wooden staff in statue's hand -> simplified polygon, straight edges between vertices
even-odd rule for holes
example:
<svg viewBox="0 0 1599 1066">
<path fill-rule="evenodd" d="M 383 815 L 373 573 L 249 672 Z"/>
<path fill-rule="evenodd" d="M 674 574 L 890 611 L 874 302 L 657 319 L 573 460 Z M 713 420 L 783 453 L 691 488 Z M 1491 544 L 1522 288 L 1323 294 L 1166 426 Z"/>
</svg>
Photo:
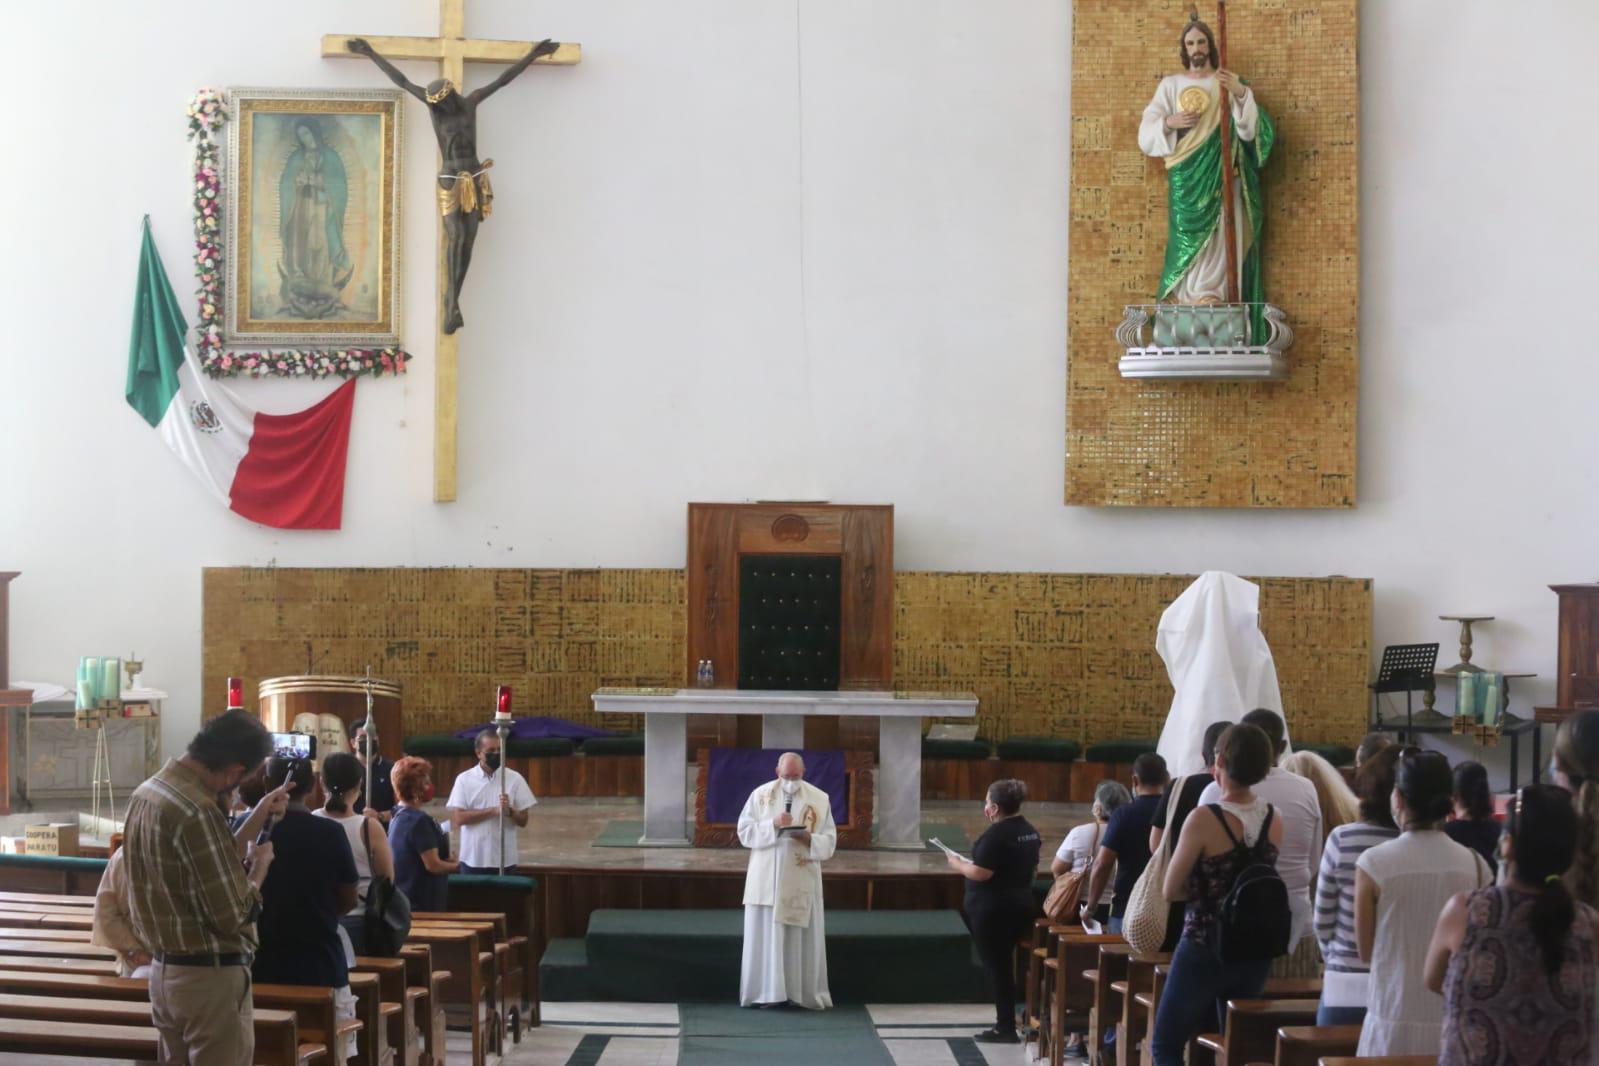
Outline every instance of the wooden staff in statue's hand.
<svg viewBox="0 0 1599 1066">
<path fill-rule="evenodd" d="M 448 78 L 431 81 L 425 89 L 410 81 L 363 38 L 347 40 L 348 51 L 369 57 L 397 86 L 427 105 L 443 162 L 439 178 L 438 200 L 446 236 L 445 250 L 447 281 L 442 312 L 444 333 L 453 333 L 464 323 L 459 307 L 459 292 L 469 265 L 479 222 L 490 214 L 493 193 L 487 174 L 493 160 L 479 161 L 476 139 L 476 106 L 521 74 L 535 60 L 558 51 L 558 42 L 543 40 L 488 85 L 465 95 Z"/>
</svg>

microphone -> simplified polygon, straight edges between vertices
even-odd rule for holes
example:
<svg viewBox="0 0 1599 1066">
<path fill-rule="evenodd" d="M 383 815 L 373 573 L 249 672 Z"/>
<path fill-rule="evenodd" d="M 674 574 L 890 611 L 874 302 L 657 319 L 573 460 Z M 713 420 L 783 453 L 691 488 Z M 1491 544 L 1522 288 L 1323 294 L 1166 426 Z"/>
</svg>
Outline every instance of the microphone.
<svg viewBox="0 0 1599 1066">
<path fill-rule="evenodd" d="M 793 799 L 792 795 L 785 795 L 785 813 L 792 813 L 792 805 Z"/>
</svg>

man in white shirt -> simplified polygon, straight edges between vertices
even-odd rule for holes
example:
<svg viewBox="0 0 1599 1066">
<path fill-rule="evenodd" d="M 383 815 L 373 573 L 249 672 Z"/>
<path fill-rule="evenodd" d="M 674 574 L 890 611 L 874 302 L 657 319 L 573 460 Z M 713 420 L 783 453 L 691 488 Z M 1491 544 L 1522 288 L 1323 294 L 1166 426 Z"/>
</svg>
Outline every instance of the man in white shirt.
<svg viewBox="0 0 1599 1066">
<path fill-rule="evenodd" d="M 1283 823 L 1284 833 L 1276 868 L 1288 892 L 1293 920 L 1290 937 L 1290 954 L 1311 931 L 1312 905 L 1311 889 L 1320 863 L 1324 840 L 1320 805 L 1314 785 L 1308 780 L 1273 765 L 1266 778 L 1252 787 L 1254 794 L 1274 806 Z M 1277 712 L 1258 708 L 1244 715 L 1241 722 L 1260 727 L 1272 742 L 1277 758 L 1281 758 L 1287 747 L 1285 721 Z M 1213 782 L 1201 794 L 1198 801 L 1201 806 L 1221 801 L 1220 787 Z"/>
<path fill-rule="evenodd" d="M 505 872 L 513 872 L 518 860 L 516 830 L 527 825 L 529 811 L 537 802 L 523 775 L 503 766 L 503 793 L 500 739 L 493 729 L 485 729 L 477 735 L 474 747 L 479 762 L 456 777 L 447 804 L 449 816 L 460 829 L 460 873 L 495 874 L 500 873 L 502 844 Z M 500 811 L 504 811 L 504 838 L 502 842 Z"/>
</svg>

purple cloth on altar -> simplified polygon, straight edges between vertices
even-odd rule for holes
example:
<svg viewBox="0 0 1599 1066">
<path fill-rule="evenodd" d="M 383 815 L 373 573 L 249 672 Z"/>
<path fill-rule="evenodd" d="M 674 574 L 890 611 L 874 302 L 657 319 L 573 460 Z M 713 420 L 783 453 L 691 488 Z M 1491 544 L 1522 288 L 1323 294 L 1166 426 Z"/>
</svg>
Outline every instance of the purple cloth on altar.
<svg viewBox="0 0 1599 1066">
<path fill-rule="evenodd" d="M 751 793 L 761 785 L 776 779 L 776 763 L 786 749 L 756 749 L 719 747 L 710 749 L 706 793 L 706 821 L 715 824 L 736 824 Z M 844 752 L 837 750 L 800 750 L 805 766 L 805 781 L 827 793 L 835 824 L 847 824 L 849 814 Z"/>
<path fill-rule="evenodd" d="M 615 735 L 602 728 L 587 726 L 557 717 L 544 716 L 515 717 L 508 733 L 508 739 L 523 740 L 541 738 L 555 738 L 578 739 L 592 737 L 607 737 Z M 470 727 L 454 735 L 461 739 L 474 739 L 481 731 L 493 728 L 492 723 Z"/>
</svg>

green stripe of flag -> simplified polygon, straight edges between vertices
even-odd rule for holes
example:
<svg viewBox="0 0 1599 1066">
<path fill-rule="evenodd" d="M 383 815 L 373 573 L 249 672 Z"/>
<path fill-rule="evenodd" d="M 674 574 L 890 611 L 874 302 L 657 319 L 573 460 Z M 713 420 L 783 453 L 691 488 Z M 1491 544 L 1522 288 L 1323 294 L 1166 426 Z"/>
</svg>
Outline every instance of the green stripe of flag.
<svg viewBox="0 0 1599 1066">
<path fill-rule="evenodd" d="M 188 330 L 152 238 L 148 216 L 144 216 L 143 237 L 135 299 L 125 395 L 128 403 L 153 427 L 158 426 L 179 388 L 179 372 L 184 360 L 184 338 Z"/>
</svg>

